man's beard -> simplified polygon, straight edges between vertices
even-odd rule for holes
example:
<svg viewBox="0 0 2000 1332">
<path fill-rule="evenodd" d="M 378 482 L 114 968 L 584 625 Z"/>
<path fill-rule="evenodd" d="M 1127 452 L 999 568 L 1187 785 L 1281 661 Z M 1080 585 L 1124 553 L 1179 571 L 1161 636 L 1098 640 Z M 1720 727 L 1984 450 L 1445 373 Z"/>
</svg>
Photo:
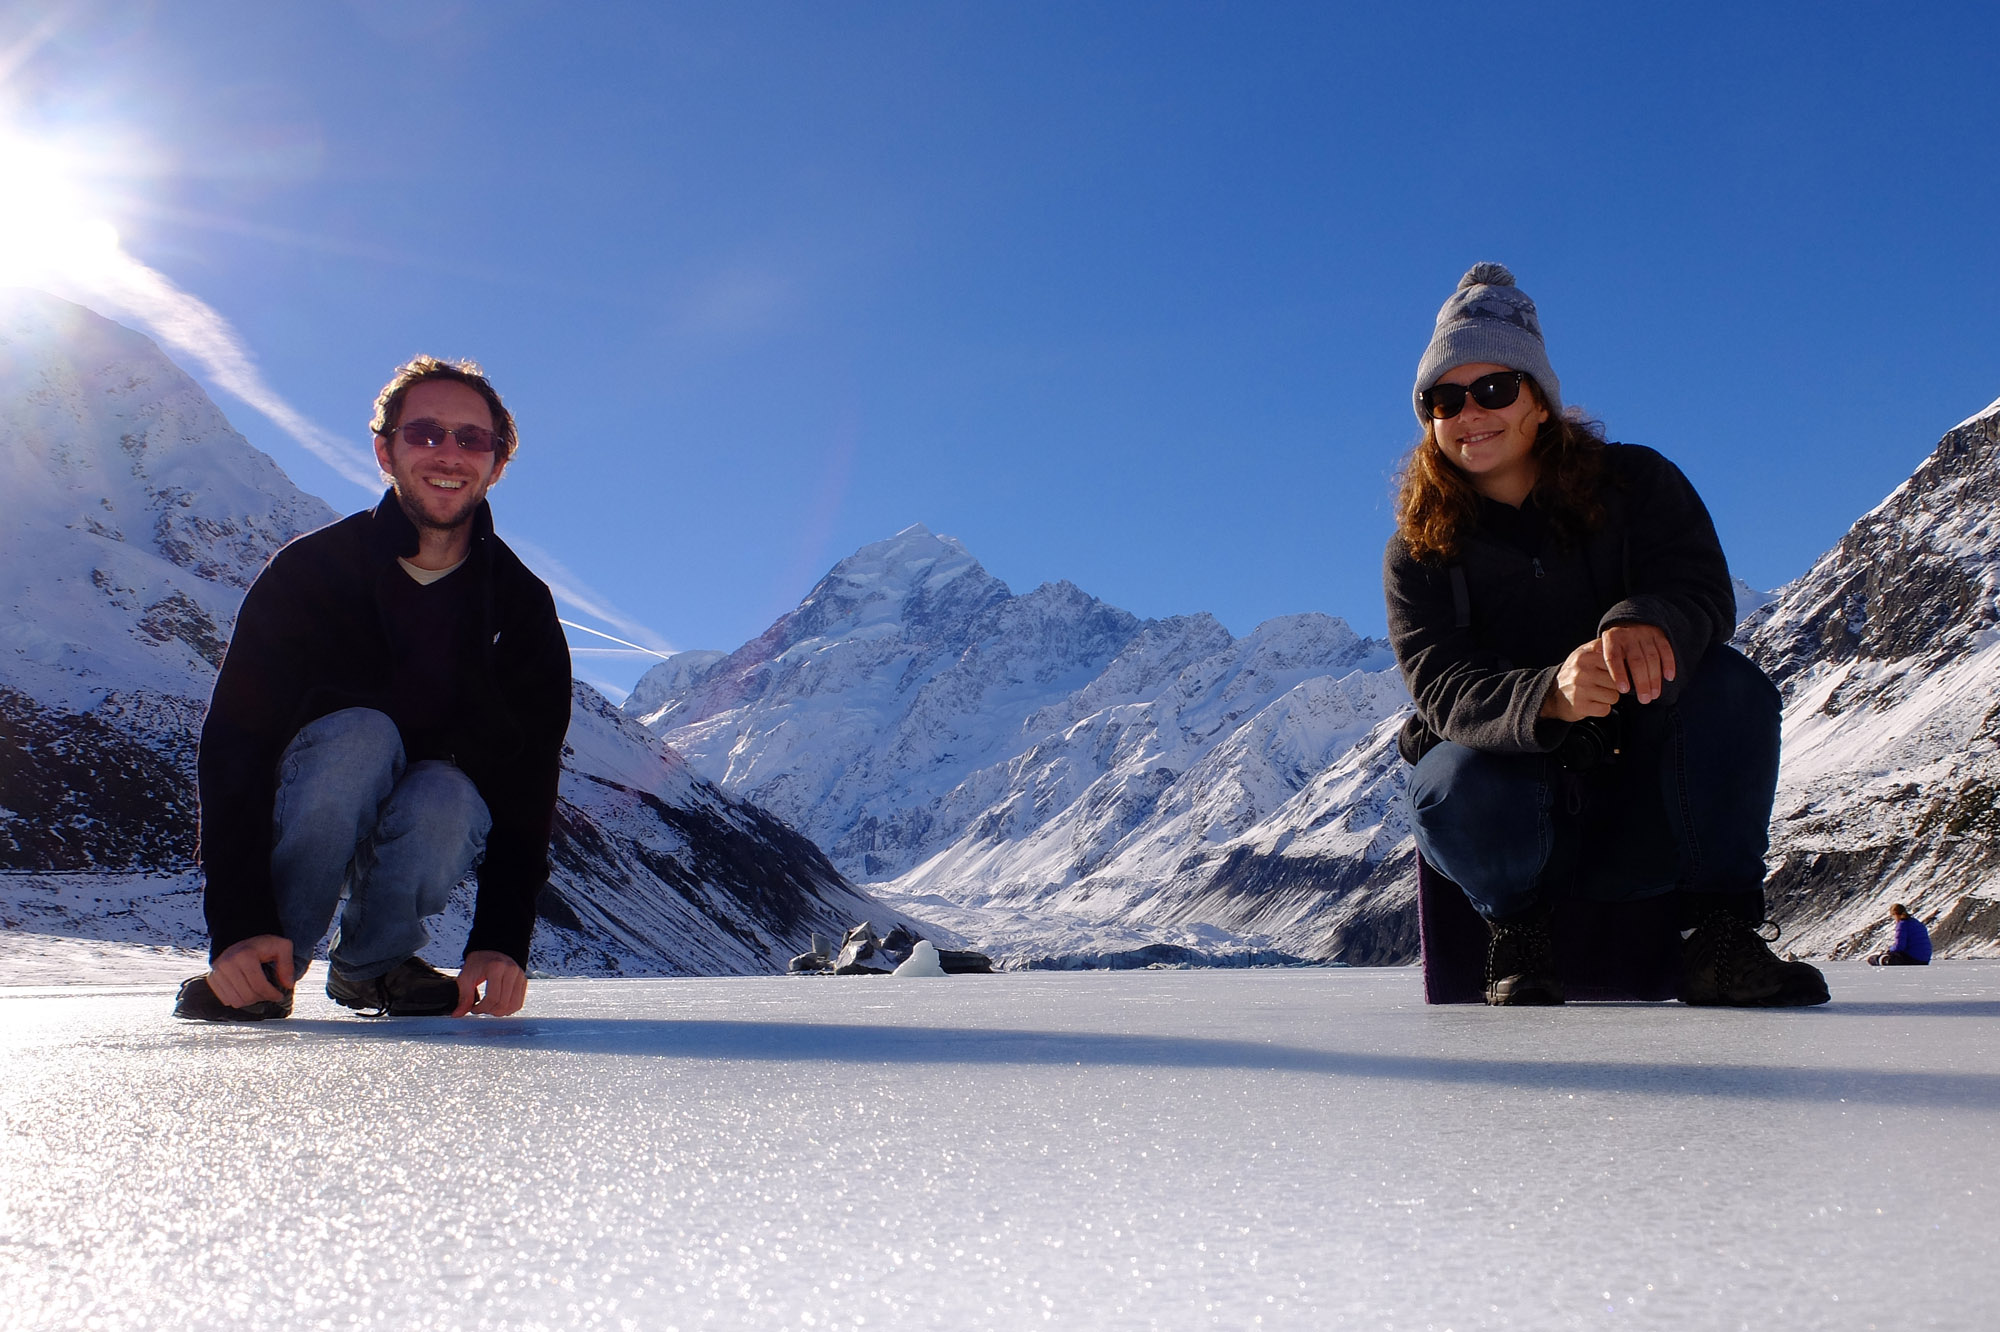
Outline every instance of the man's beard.
<svg viewBox="0 0 2000 1332">
<path fill-rule="evenodd" d="M 399 482 L 394 488 L 398 504 L 412 524 L 421 531 L 449 533 L 469 527 L 483 498 L 474 500 L 463 508 L 453 520 L 441 521 L 424 512 L 421 504 L 405 493 L 405 487 Z"/>
</svg>

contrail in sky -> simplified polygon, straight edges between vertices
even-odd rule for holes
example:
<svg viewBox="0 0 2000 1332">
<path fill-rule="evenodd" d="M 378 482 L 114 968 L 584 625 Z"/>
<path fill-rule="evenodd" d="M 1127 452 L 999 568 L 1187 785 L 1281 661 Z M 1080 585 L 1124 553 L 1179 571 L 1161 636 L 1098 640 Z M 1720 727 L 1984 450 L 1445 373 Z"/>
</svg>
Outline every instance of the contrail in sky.
<svg viewBox="0 0 2000 1332">
<path fill-rule="evenodd" d="M 249 349 L 224 316 L 117 246 L 107 262 L 93 265 L 87 277 L 71 274 L 49 286 L 82 288 L 74 294 L 91 304 L 106 304 L 137 319 L 164 342 L 196 363 L 215 384 L 262 414 L 312 454 L 372 497 L 384 486 L 373 455 L 315 424 L 289 404 L 262 376 Z M 561 603 L 624 631 L 639 642 L 629 642 L 569 621 L 574 627 L 659 657 L 676 650 L 664 637 L 618 610 L 553 557 L 525 540 L 511 539 L 509 543 L 525 555 Z"/>
<path fill-rule="evenodd" d="M 638 642 L 625 645 L 663 657 L 671 654 L 678 649 L 648 627 L 626 616 L 585 585 L 557 559 L 526 539 L 510 538 L 509 543 L 549 586 L 557 599 L 584 613 L 631 634 Z M 592 629 L 601 637 L 612 637 Z"/>
<path fill-rule="evenodd" d="M 0 177 L 8 191 L 0 196 L 0 283 L 38 287 L 96 309 L 135 320 L 226 392 L 260 413 L 345 480 L 373 498 L 384 484 L 372 451 L 323 428 L 297 410 L 263 378 L 249 349 L 225 316 L 128 252 L 81 182 L 91 156 L 89 143 L 46 141 L 17 135 L 0 119 Z M 675 649 L 658 634 L 624 614 L 546 553 L 536 551 L 533 561 L 559 602 L 627 633 L 635 642 L 569 621 L 564 624 L 622 645 L 617 651 L 668 655 Z M 0 90 L 76 12 L 76 7 L 56 4 L 27 31 L 0 46 Z M 510 543 L 528 552 L 536 548 L 518 540 Z"/>
<path fill-rule="evenodd" d="M 383 486 L 372 454 L 364 457 L 359 449 L 306 419 L 265 382 L 248 350 L 226 319 L 211 307 L 119 249 L 120 262 L 109 265 L 95 284 L 102 294 L 146 324 L 165 343 L 196 361 L 216 384 L 262 414 L 319 459 L 372 496 Z"/>
</svg>

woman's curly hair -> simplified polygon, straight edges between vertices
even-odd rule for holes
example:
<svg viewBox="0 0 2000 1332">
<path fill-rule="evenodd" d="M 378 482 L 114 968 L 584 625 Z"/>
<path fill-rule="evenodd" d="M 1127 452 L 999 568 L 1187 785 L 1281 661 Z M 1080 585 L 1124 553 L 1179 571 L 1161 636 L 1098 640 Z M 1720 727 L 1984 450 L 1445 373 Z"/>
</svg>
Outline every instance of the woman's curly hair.
<svg viewBox="0 0 2000 1332">
<path fill-rule="evenodd" d="M 1465 473 L 1446 457 L 1436 440 L 1435 422 L 1426 422 L 1422 437 L 1405 460 L 1397 478 L 1397 529 L 1412 557 L 1427 564 L 1444 564 L 1455 558 L 1464 535 L 1476 524 L 1480 496 Z M 1604 437 L 1601 425 L 1580 415 L 1552 413 L 1540 427 L 1530 453 L 1539 466 L 1532 497 L 1563 543 L 1575 546 L 1604 519 L 1602 494 Z M 1546 402 L 1531 376 L 1524 381 L 1538 403 Z"/>
</svg>

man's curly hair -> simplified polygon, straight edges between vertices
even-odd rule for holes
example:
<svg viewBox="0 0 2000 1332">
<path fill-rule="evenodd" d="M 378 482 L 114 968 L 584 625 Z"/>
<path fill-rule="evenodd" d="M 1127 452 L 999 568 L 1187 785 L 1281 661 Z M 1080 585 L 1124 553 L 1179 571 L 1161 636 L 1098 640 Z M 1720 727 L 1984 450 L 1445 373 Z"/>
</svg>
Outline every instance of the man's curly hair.
<svg viewBox="0 0 2000 1332">
<path fill-rule="evenodd" d="M 515 421 L 479 365 L 469 359 L 447 360 L 427 355 L 418 355 L 399 367 L 377 398 L 370 426 L 371 432 L 378 437 L 388 436 L 398 423 L 403 401 L 408 391 L 417 384 L 435 380 L 445 380 L 463 384 L 479 393 L 490 409 L 502 462 L 511 459 L 518 445 Z"/>
</svg>

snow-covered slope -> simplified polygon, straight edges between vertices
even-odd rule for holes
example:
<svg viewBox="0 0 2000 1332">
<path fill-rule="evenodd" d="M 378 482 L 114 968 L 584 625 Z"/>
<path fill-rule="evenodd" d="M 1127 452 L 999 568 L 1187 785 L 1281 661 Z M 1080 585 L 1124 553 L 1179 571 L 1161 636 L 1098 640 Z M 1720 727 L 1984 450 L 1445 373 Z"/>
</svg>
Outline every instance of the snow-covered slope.
<svg viewBox="0 0 2000 1332">
<path fill-rule="evenodd" d="M 559 974 L 599 972 L 682 975 L 754 974 L 782 970 L 792 956 L 807 951 L 814 931 L 837 938 L 857 922 L 870 921 L 881 933 L 906 922 L 933 938 L 957 943 L 956 937 L 915 921 L 854 890 L 813 843 L 762 809 L 720 791 L 588 685 L 578 681 L 566 745 L 549 890 L 543 896 L 533 958 L 540 968 Z M 470 892 L 457 905 L 470 929 Z"/>
<path fill-rule="evenodd" d="M 1372 960 L 1400 952 L 1379 930 L 1341 930 L 1339 901 L 1392 851 L 1395 829 L 1383 829 L 1400 776 L 1383 769 L 1379 728 L 1406 700 L 1386 647 L 1321 614 L 1273 619 L 1238 641 L 1208 614 L 1145 622 L 1060 582 L 1016 596 L 955 541 L 916 525 L 843 561 L 766 633 L 729 656 L 686 653 L 649 671 L 625 706 L 722 787 L 771 809 L 826 847 L 836 863 L 890 901 L 1014 954 L 1100 951 L 1158 940 L 1220 952 L 1271 948 Z M 1281 889 L 1250 881 L 1265 870 L 1258 856 L 1295 843 L 1304 831 L 1315 863 Z M 1332 812 L 1322 806 L 1341 793 L 1354 799 Z M 1285 809 L 1306 826 L 1271 823 Z"/>
<path fill-rule="evenodd" d="M 48 705 L 82 711 L 112 692 L 147 691 L 181 695 L 214 672 L 237 601 L 277 545 L 336 516 L 324 503 L 296 489 L 272 461 L 235 432 L 199 387 L 139 335 L 76 306 L 37 293 L 0 290 L 0 491 L 6 495 L 6 520 L 0 537 L 0 684 Z"/>
<path fill-rule="evenodd" d="M 4 927 L 160 944 L 200 943 L 194 856 L 193 743 L 242 592 L 280 544 L 335 517 L 232 429 L 203 391 L 143 336 L 41 292 L 0 291 L 0 485 L 9 519 L 0 532 L 0 872 L 0 922 Z M 713 788 L 586 686 L 577 685 L 549 892 L 534 959 L 543 970 L 700 974 L 772 971 L 806 948 L 811 932 L 837 933 L 863 918 L 886 930 L 902 918 L 854 892 L 812 844 L 766 814 Z M 462 934 L 466 904 L 456 903 L 440 936 Z"/>
<path fill-rule="evenodd" d="M 1774 829 L 1772 904 L 1800 948 L 1837 957 L 1863 951 L 1880 939 L 1888 902 L 1905 901 L 1948 953 L 2000 955 L 2000 591 L 2000 402 L 1946 434 L 1926 462 L 1797 581 L 1750 619 L 1737 640 L 1778 682 L 1787 700 L 1784 759 Z"/>
<path fill-rule="evenodd" d="M 1014 956 L 1099 954 L 1161 941 L 1216 953 L 1262 949 L 1355 962 L 1401 961 L 1415 955 L 1414 864 L 1393 737 L 1408 703 L 1385 647 L 1320 614 L 1273 619 L 1239 642 L 1206 614 L 1142 622 L 1061 582 L 1016 597 L 957 542 L 917 526 L 842 561 L 794 611 L 734 654 L 687 653 L 654 669 L 625 705 L 722 786 L 775 808 L 879 896 Z M 1840 957 L 1870 946 L 1889 900 L 1908 901 L 1952 954 L 2000 951 L 2000 503 L 2000 403 L 1946 435 L 1933 457 L 1799 581 L 1771 595 L 1737 585 L 1742 643 L 1786 690 L 1788 720 L 1769 903 L 1792 948 Z"/>
<path fill-rule="evenodd" d="M 283 542 L 336 516 L 324 503 L 297 490 L 271 460 L 234 431 L 201 389 L 142 336 L 53 296 L 0 289 L 0 486 L 7 517 L 0 534 L 0 869 L 140 869 L 184 867 L 193 855 L 195 822 L 190 782 L 193 739 L 237 604 L 265 560 Z"/>
</svg>

